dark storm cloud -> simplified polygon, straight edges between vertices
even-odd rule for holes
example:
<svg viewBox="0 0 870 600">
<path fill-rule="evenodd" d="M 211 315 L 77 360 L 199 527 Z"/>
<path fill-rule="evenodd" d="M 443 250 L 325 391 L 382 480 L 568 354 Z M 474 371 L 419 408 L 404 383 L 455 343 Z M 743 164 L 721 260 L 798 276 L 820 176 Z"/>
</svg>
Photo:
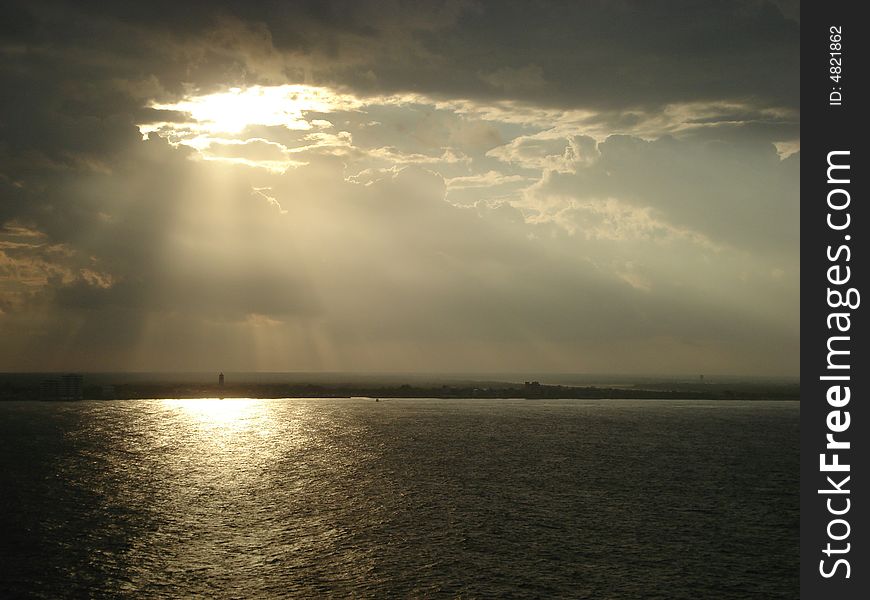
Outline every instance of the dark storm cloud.
<svg viewBox="0 0 870 600">
<path fill-rule="evenodd" d="M 288 58 L 281 68 L 290 79 L 302 73 L 322 82 L 342 84 L 373 93 L 412 91 L 450 96 L 520 98 L 565 106 L 646 106 L 678 101 L 752 97 L 763 104 L 795 105 L 798 97 L 798 61 L 799 25 L 774 3 L 761 1 L 589 2 L 487 2 L 461 1 L 442 3 L 385 1 L 223 2 L 76 3 L 30 3 L 10 7 L 6 20 L 10 41 L 32 47 L 71 51 L 94 63 L 93 54 L 103 54 L 104 62 L 158 75 L 166 87 L 174 90 L 181 79 L 205 86 L 230 74 L 247 78 L 247 84 L 270 76 L 262 61 L 269 46 Z M 180 64 L 170 56 L 177 51 L 196 57 L 196 64 Z"/>
</svg>

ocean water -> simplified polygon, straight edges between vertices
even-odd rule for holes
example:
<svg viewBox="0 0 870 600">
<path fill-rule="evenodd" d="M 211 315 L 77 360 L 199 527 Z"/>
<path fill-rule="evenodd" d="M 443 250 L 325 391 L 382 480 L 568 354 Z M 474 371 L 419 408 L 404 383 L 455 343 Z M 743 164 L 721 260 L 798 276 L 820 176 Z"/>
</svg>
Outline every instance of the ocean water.
<svg viewBox="0 0 870 600">
<path fill-rule="evenodd" d="M 432 598 L 794 598 L 798 597 L 799 409 L 797 402 L 381 399 L 83 401 L 76 403 L 0 403 L 0 597 L 261 598 L 281 597 Z"/>
</svg>

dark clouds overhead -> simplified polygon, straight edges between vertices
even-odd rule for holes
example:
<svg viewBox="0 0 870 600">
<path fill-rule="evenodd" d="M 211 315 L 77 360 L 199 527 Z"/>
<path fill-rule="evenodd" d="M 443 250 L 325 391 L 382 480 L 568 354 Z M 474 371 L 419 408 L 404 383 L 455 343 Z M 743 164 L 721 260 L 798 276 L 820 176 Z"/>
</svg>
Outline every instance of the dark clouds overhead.
<svg viewBox="0 0 870 600">
<path fill-rule="evenodd" d="M 390 1 L 226 2 L 73 3 L 33 2 L 7 5 L 4 20 L 7 43 L 46 53 L 66 52 L 65 63 L 80 62 L 106 74 L 114 70 L 141 76 L 155 75 L 167 89 L 175 89 L 182 80 L 200 86 L 226 83 L 228 77 L 244 78 L 245 83 L 275 83 L 274 79 L 345 85 L 371 93 L 411 91 L 447 96 L 519 98 L 563 106 L 646 106 L 678 101 L 754 98 L 762 104 L 792 106 L 798 103 L 799 26 L 790 7 L 765 1 L 598 1 L 588 3 L 457 0 L 443 3 Z"/>
</svg>

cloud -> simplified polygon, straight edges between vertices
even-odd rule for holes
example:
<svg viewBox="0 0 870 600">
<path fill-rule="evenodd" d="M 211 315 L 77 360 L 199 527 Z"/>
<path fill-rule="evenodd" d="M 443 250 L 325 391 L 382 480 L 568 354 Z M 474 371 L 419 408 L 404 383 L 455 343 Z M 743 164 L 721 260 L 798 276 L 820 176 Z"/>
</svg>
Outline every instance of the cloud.
<svg viewBox="0 0 870 600">
<path fill-rule="evenodd" d="M 486 74 L 482 74 L 480 77 L 483 81 L 497 88 L 510 92 L 518 89 L 544 87 L 545 81 L 543 70 L 540 66 L 534 65 L 529 65 L 519 68 L 503 67 L 492 73 Z"/>
<path fill-rule="evenodd" d="M 588 136 L 573 136 L 566 138 L 549 130 L 537 134 L 517 137 L 508 144 L 490 150 L 486 155 L 525 169 L 531 169 L 564 172 L 573 172 L 578 164 L 592 162 L 597 158 L 596 141 Z"/>
<path fill-rule="evenodd" d="M 691 228 L 720 243 L 757 252 L 775 252 L 782 256 L 796 256 L 798 249 L 799 153 L 782 162 L 772 144 L 738 144 L 666 138 L 650 142 L 627 136 L 613 136 L 597 146 L 601 156 L 594 164 L 578 168 L 572 172 L 552 171 L 528 191 L 526 198 L 530 205 L 544 206 L 558 198 L 613 197 L 641 206 L 650 206 L 678 226 Z"/>
<path fill-rule="evenodd" d="M 448 184 L 449 188 L 454 189 L 473 188 L 499 186 L 509 183 L 527 182 L 529 179 L 521 175 L 506 175 L 497 171 L 492 170 L 477 175 L 456 177 L 449 179 Z"/>
<path fill-rule="evenodd" d="M 232 80 L 246 85 L 296 83 L 344 86 L 365 95 L 393 95 L 410 92 L 458 98 L 509 99 L 560 107 L 618 108 L 658 106 L 676 102 L 755 98 L 763 105 L 794 105 L 798 97 L 799 27 L 793 7 L 764 1 L 653 3 L 639 1 L 574 3 L 546 2 L 533 5 L 519 1 L 456 1 L 430 6 L 425 3 L 324 1 L 295 3 L 291 11 L 272 3 L 248 3 L 226 0 L 179 7 L 171 2 L 155 2 L 139 7 L 128 5 L 29 3 L 17 5 L 18 35 L 48 51 L 75 50 L 71 57 L 97 64 L 101 70 L 120 66 L 157 74 L 166 90 L 180 91 L 182 81 L 203 89 Z M 102 50 L 106 45 L 119 50 L 109 60 Z"/>
<path fill-rule="evenodd" d="M 290 151 L 281 144 L 258 138 L 243 140 L 211 140 L 207 138 L 199 138 L 192 141 L 194 143 L 201 143 L 203 147 L 199 148 L 200 156 L 206 160 L 214 160 L 260 168 L 275 172 L 282 172 L 289 168 L 303 166 L 305 162 L 292 159 Z"/>
</svg>

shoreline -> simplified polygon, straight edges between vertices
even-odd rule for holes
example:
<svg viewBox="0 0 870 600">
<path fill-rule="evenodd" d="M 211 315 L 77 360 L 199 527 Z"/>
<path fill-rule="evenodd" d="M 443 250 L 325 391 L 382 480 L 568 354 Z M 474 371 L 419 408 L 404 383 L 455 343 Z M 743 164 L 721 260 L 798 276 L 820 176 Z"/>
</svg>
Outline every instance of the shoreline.
<svg viewBox="0 0 870 600">
<path fill-rule="evenodd" d="M 237 398 L 272 399 L 287 398 L 357 398 L 506 399 L 685 400 L 800 400 L 800 385 L 746 384 L 715 384 L 691 385 L 674 383 L 631 387 L 610 387 L 551 385 L 529 382 L 524 384 L 504 383 L 436 385 L 282 384 L 273 383 L 201 384 L 155 383 L 124 383 L 111 386 L 84 385 L 80 396 L 74 399 L 49 397 L 40 394 L 40 390 L 31 386 L 0 389 L 0 400 L 98 400 L 121 399 L 128 400 L 166 398 L 182 399 Z"/>
</svg>

